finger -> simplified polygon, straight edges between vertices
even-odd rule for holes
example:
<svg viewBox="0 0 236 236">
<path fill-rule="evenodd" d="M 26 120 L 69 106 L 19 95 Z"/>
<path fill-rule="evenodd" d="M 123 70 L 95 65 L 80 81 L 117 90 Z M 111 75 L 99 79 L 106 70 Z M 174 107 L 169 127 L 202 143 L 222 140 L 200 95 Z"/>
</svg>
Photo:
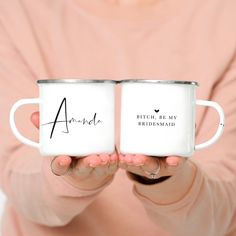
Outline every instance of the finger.
<svg viewBox="0 0 236 236">
<path fill-rule="evenodd" d="M 94 171 L 96 175 L 100 177 L 108 174 L 107 173 L 107 172 L 109 164 L 109 160 L 110 158 L 108 154 L 100 154 L 99 156 L 98 154 L 96 158 L 98 159 L 97 162 L 98 163 L 95 168 Z"/>
<path fill-rule="evenodd" d="M 78 158 L 77 161 L 77 162 L 72 171 L 73 171 L 73 175 L 74 173 L 77 177 L 86 178 L 90 175 L 93 170 L 93 167 L 90 166 L 90 159 L 94 158 L 93 157 L 93 155 L 90 155 L 82 158 Z"/>
<path fill-rule="evenodd" d="M 120 155 L 119 158 L 119 162 L 120 160 L 119 164 L 120 168 L 124 169 L 135 174 L 139 174 L 141 173 L 140 169 L 140 165 L 141 161 L 137 160 L 138 158 L 136 160 L 136 155 L 132 154 L 128 154 L 126 155 Z M 139 163 L 137 166 L 136 163 Z"/>
<path fill-rule="evenodd" d="M 91 154 L 93 155 L 89 155 L 87 158 L 87 162 L 90 167 L 95 168 L 99 165 L 101 165 L 102 161 L 98 156 L 99 155 Z"/>
<path fill-rule="evenodd" d="M 120 168 L 125 169 L 126 165 L 125 160 L 125 155 L 121 154 L 119 154 L 119 166 Z"/>
<path fill-rule="evenodd" d="M 109 175 L 113 174 L 117 169 L 117 154 L 115 153 L 111 155 L 107 154 L 91 155 L 86 158 L 87 166 L 93 170 L 92 174 L 93 174 L 98 177 Z M 81 166 L 78 168 L 81 169 Z"/>
<path fill-rule="evenodd" d="M 179 166 L 177 165 L 181 164 L 182 161 L 180 157 L 174 156 L 170 156 L 166 158 L 166 161 L 167 165 L 172 166 Z"/>
<path fill-rule="evenodd" d="M 118 157 L 117 153 L 113 153 L 115 154 L 110 155 L 110 158 L 108 168 L 108 172 L 107 170 L 108 175 L 111 175 L 115 173 L 118 169 Z"/>
<path fill-rule="evenodd" d="M 143 166 L 145 164 L 147 157 L 143 155 L 139 155 L 141 154 L 137 155 L 134 155 L 133 160 L 133 165 L 138 166 Z"/>
<path fill-rule="evenodd" d="M 36 128 L 39 128 L 39 112 L 38 111 L 31 114 L 31 121 Z"/>
<path fill-rule="evenodd" d="M 153 171 L 157 169 L 161 165 L 161 161 L 160 158 L 156 157 L 152 157 L 144 155 L 136 155 L 136 158 L 142 161 L 139 161 L 143 164 L 142 167 L 143 165 L 142 169 L 149 171 Z"/>
<path fill-rule="evenodd" d="M 166 158 L 165 162 L 166 164 L 165 163 L 166 168 L 169 173 L 173 174 L 180 171 L 184 166 L 185 162 L 186 164 L 187 158 L 174 156 L 170 156 Z"/>
<path fill-rule="evenodd" d="M 121 154 L 119 154 L 119 165 L 121 165 L 125 163 L 125 155 Z"/>
<path fill-rule="evenodd" d="M 158 176 L 171 176 L 175 174 L 182 169 L 186 160 L 186 158 L 179 157 L 175 156 L 171 156 L 167 157 L 147 157 L 145 160 L 145 165 L 141 168 L 145 171 L 143 172 L 152 173 L 154 170 L 155 172 L 158 168 L 158 163 L 160 166 L 160 170 Z"/>
<path fill-rule="evenodd" d="M 116 153 L 114 153 L 110 155 L 108 154 L 102 154 L 98 155 L 98 158 L 100 158 L 100 164 L 96 166 L 95 171 L 96 175 L 99 176 L 103 176 L 110 175 L 114 174 L 117 170 L 118 169 L 117 162 L 118 158 Z"/>
<path fill-rule="evenodd" d="M 117 163 L 118 159 L 118 154 L 116 153 L 114 153 L 110 155 L 110 164 L 115 163 Z"/>
<path fill-rule="evenodd" d="M 155 157 L 151 157 L 139 154 L 133 155 L 129 155 L 131 154 L 120 157 L 120 161 L 121 159 L 123 163 L 121 169 L 123 166 L 123 168 L 132 173 L 146 177 L 150 177 L 150 173 L 154 173 L 156 175 L 156 179 L 159 176 L 160 166 L 161 165 L 159 159 Z"/>
<path fill-rule="evenodd" d="M 159 178 L 161 175 L 160 170 L 161 172 L 162 163 L 162 159 L 157 157 L 153 157 L 142 155 L 136 155 L 136 158 L 138 158 L 142 160 L 143 165 L 140 166 L 140 168 L 142 171 L 142 175 L 148 178 Z"/>
<path fill-rule="evenodd" d="M 143 155 L 139 155 L 129 154 L 127 155 L 120 155 L 119 158 L 120 162 L 119 164 L 120 168 L 127 170 L 133 173 L 141 172 L 139 167 L 144 165 L 144 162 L 145 160 Z"/>
<path fill-rule="evenodd" d="M 145 164 L 143 167 L 144 171 L 150 172 L 150 173 L 154 171 L 152 170 L 157 170 L 158 165 L 154 163 L 158 161 L 160 166 L 159 176 L 171 176 L 175 174 L 180 171 L 183 167 L 185 162 L 186 162 L 186 158 L 174 156 L 169 156 L 167 157 L 150 157 L 146 159 Z"/>
<path fill-rule="evenodd" d="M 67 156 L 58 156 L 54 158 L 53 159 L 51 163 L 51 169 L 54 174 L 58 176 L 61 176 L 66 174 L 70 168 L 70 165 L 72 161 L 71 157 Z"/>
<path fill-rule="evenodd" d="M 107 165 L 109 163 L 110 159 L 110 155 L 108 154 L 101 154 L 99 155 L 100 161 L 101 161 L 99 166 L 103 165 Z"/>
</svg>

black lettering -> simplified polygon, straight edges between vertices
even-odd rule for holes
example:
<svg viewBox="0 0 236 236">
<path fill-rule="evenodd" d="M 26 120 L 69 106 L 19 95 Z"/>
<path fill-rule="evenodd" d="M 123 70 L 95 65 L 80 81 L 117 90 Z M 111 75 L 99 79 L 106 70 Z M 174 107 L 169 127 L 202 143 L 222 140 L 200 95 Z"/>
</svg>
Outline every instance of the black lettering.
<svg viewBox="0 0 236 236">
<path fill-rule="evenodd" d="M 57 123 L 65 123 L 65 126 L 66 130 L 61 132 L 69 134 L 69 128 L 68 124 L 77 123 L 82 123 L 82 125 L 86 125 L 86 124 L 91 126 L 92 125 L 96 126 L 97 125 L 102 122 L 101 120 L 97 119 L 97 113 L 94 113 L 94 115 L 92 119 L 88 120 L 86 118 L 80 119 L 78 119 L 78 120 L 72 117 L 72 118 L 68 120 L 67 107 L 67 101 L 64 97 L 60 105 L 55 118 L 53 122 L 49 122 L 41 125 L 47 125 L 51 124 L 53 125 L 52 128 L 50 135 L 50 139 L 52 139 L 55 128 Z M 58 118 L 61 112 L 61 111 L 64 104 L 64 116 L 65 116 L 64 120 L 58 120 Z"/>
<path fill-rule="evenodd" d="M 55 127 L 58 122 L 57 121 L 59 115 L 63 105 L 65 102 L 65 111 L 64 109 L 65 115 L 65 121 L 66 131 L 62 131 L 65 133 L 69 133 L 68 125 L 67 114 L 67 107 L 66 98 L 63 98 L 62 102 L 61 103 L 58 111 L 56 115 L 55 119 L 53 123 L 53 125 L 50 136 L 50 140 L 52 138 Z"/>
</svg>

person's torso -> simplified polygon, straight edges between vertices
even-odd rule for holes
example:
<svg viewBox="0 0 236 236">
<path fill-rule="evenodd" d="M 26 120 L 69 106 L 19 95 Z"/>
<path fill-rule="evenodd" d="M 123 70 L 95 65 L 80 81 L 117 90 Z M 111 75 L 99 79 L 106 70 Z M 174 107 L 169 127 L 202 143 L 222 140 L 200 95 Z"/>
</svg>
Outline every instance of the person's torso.
<svg viewBox="0 0 236 236">
<path fill-rule="evenodd" d="M 96 79 L 152 79 L 175 80 L 191 80 L 199 82 L 200 86 L 197 90 L 197 97 L 203 99 L 210 99 L 212 89 L 223 74 L 230 62 L 235 41 L 230 36 L 230 21 L 221 9 L 222 1 L 208 0 L 209 1 L 182 0 L 179 6 L 174 1 L 158 4 L 151 10 L 136 9 L 124 10 L 112 7 L 108 13 L 105 9 L 100 9 L 85 1 L 74 0 L 70 1 L 60 0 L 34 2 L 27 0 L 12 0 L 1 3 L 0 19 L 13 43 L 34 75 L 36 79 L 71 78 Z M 141 203 L 132 193 L 132 184 L 123 171 L 119 171 L 111 185 L 101 193 L 93 203 L 78 216 L 73 219 L 67 226 L 51 228 L 36 224 L 26 219 L 15 211 L 9 203 L 7 207 L 5 218 L 5 230 L 12 233 L 7 235 L 16 236 L 67 235 L 100 236 L 104 235 L 129 236 L 140 236 L 145 234 L 149 236 L 168 235 L 158 228 L 158 222 L 152 222 Z M 201 120 L 203 112 L 200 108 L 197 117 L 197 124 Z M 15 233 L 13 228 L 9 228 L 12 223 L 19 233 Z M 117 89 L 117 101 L 119 101 L 120 93 Z M 117 130 L 119 130 L 119 120 L 117 120 Z M 120 137 L 117 133 L 117 143 Z M 117 117 L 120 112 L 117 108 Z M 105 7 L 102 3 L 99 7 Z"/>
</svg>

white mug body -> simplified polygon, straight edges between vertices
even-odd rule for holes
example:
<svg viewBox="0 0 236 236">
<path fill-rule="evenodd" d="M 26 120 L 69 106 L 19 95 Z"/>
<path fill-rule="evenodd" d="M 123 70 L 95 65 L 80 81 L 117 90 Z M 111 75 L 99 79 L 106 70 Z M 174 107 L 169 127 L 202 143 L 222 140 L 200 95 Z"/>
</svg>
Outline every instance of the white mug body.
<svg viewBox="0 0 236 236">
<path fill-rule="evenodd" d="M 110 154 L 115 151 L 115 89 L 116 81 L 108 80 L 92 80 L 70 79 L 54 79 L 50 80 L 38 80 L 40 98 L 27 98 L 18 100 L 11 108 L 9 118 L 9 122 L 13 133 L 19 141 L 25 144 L 38 149 L 43 156 L 47 156 L 68 155 L 77 157 L 81 157 L 93 154 L 99 154 L 103 153 Z M 39 143 L 29 139 L 19 132 L 15 120 L 16 111 L 22 106 L 31 104 L 39 104 L 40 117 L 39 128 Z"/>
<path fill-rule="evenodd" d="M 128 80 L 121 83 L 121 114 L 120 137 L 120 151 L 124 154 L 143 154 L 153 156 L 164 156 L 175 155 L 188 157 L 194 154 L 195 137 L 195 91 L 196 83 L 177 83 L 165 81 L 166 82 L 139 80 L 133 81 Z"/>
<path fill-rule="evenodd" d="M 111 81 L 86 81 L 66 82 L 60 83 L 43 81 L 39 82 L 40 96 L 40 151 L 43 156 L 52 155 L 57 155 L 64 154 L 72 156 L 85 156 L 91 154 L 106 153 L 110 153 L 114 152 L 115 142 L 114 108 L 115 90 L 115 83 Z"/>
</svg>

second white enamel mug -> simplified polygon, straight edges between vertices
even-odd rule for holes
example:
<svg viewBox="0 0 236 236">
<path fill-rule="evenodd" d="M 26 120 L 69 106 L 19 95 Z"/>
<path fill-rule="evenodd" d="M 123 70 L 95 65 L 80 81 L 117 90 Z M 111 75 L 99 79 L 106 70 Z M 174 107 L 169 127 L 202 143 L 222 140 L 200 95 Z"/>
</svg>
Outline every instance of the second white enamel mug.
<svg viewBox="0 0 236 236">
<path fill-rule="evenodd" d="M 174 155 L 186 157 L 192 156 L 195 151 L 209 146 L 216 142 L 223 132 L 224 124 L 224 113 L 220 105 L 212 101 L 196 100 L 195 91 L 198 84 L 192 81 L 175 81 L 153 80 L 123 80 L 121 83 L 121 117 L 120 140 L 120 150 L 122 154 L 142 154 L 154 156 L 165 156 Z M 209 140 L 201 144 L 195 144 L 195 113 L 196 105 L 206 106 L 214 109 L 218 112 L 220 119 L 219 124 L 215 124 L 218 128 L 214 136 Z"/>
</svg>

